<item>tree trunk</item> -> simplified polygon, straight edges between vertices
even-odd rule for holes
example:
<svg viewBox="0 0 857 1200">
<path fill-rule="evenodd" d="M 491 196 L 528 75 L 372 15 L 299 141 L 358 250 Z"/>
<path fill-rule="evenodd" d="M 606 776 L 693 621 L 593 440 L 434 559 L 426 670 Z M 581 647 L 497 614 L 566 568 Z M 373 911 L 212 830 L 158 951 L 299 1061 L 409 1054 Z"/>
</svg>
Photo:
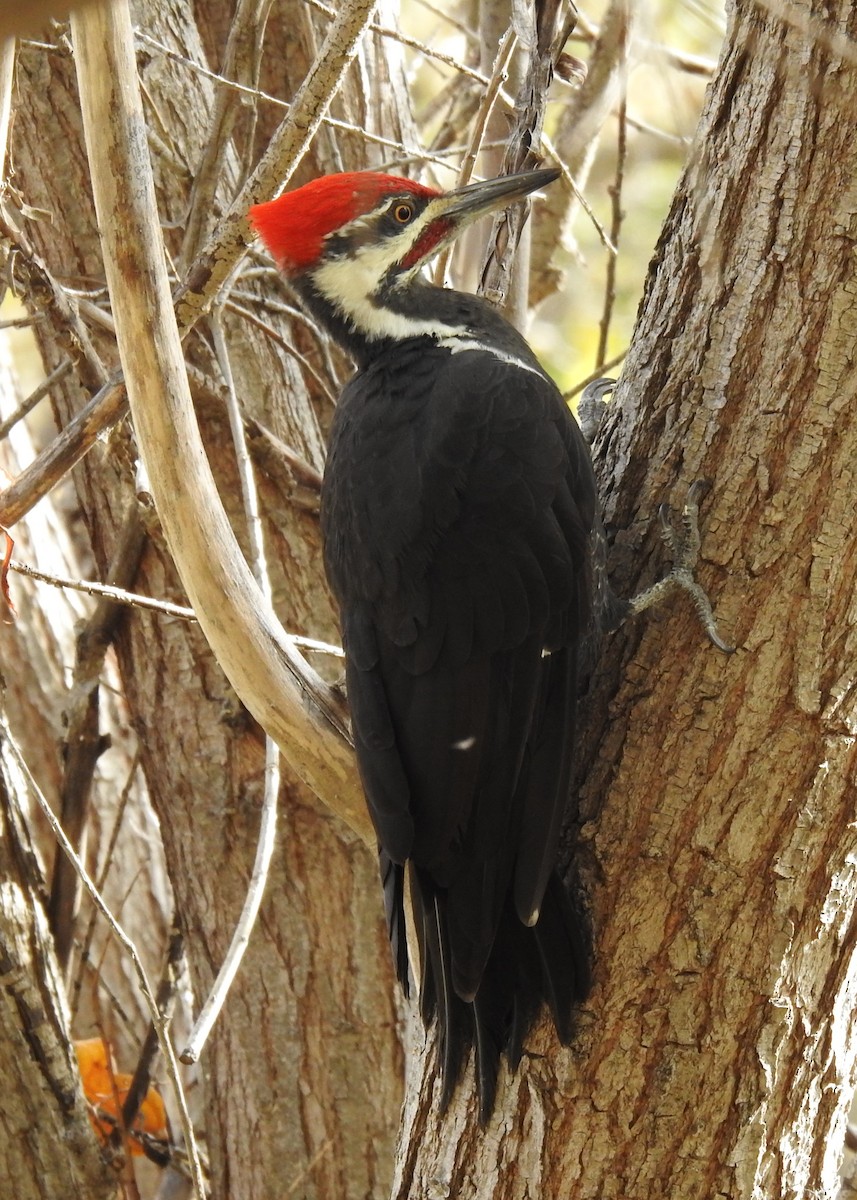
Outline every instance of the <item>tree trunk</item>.
<svg viewBox="0 0 857 1200">
<path fill-rule="evenodd" d="M 499 1112 L 486 1136 L 476 1128 L 470 1078 L 445 1121 L 434 1116 L 434 1055 L 424 1053 L 411 1081 L 394 1195 L 518 1198 L 534 1195 L 628 1200 L 834 1196 L 854 1075 L 855 730 L 857 535 L 857 374 L 854 369 L 857 208 L 857 73 L 853 54 L 857 9 L 846 4 L 790 6 L 787 18 L 747 3 L 732 13 L 726 48 L 652 266 L 623 383 L 596 449 L 614 546 L 615 574 L 627 593 L 664 570 L 654 513 L 662 500 L 681 505 L 692 480 L 710 477 L 714 486 L 703 508 L 703 580 L 737 652 L 728 658 L 708 645 L 687 602 L 675 600 L 661 617 L 640 619 L 607 642 L 602 672 L 585 704 L 587 726 L 575 855 L 589 884 L 596 935 L 596 987 L 579 1016 L 576 1043 L 565 1052 L 545 1032 L 526 1068 L 503 1089 Z"/>
<path fill-rule="evenodd" d="M 487 1131 L 477 1127 L 471 1070 L 442 1118 L 434 1050 L 394 990 L 373 853 L 286 768 L 277 854 L 251 947 L 197 1071 L 186 1071 L 195 1122 L 207 1137 L 213 1197 L 381 1198 L 389 1194 L 404 1060 L 409 1066 L 393 1196 L 629 1200 L 833 1196 L 855 1061 L 851 1014 L 855 836 L 855 578 L 857 574 L 855 313 L 857 14 L 852 3 L 799 0 L 783 14 L 747 3 L 732 13 L 726 47 L 650 275 L 624 380 L 596 446 L 617 582 L 627 594 L 664 572 L 655 512 L 663 500 L 680 507 L 694 478 L 714 482 L 703 508 L 702 574 L 734 656 L 710 648 L 685 600 L 612 636 L 584 708 L 577 811 L 565 848 L 593 912 L 596 983 L 567 1051 L 539 1028 L 516 1077 L 502 1074 L 498 1110 Z M 101 677 L 99 729 L 114 737 L 114 750 L 99 759 L 85 821 L 90 866 L 108 869 L 103 889 L 156 976 L 173 914 L 184 935 L 194 1013 L 208 993 L 244 897 L 255 847 L 264 768 L 263 733 L 239 703 L 195 625 L 138 608 L 117 624 Z M 140 7 L 137 51 L 166 248 L 178 285 L 282 119 L 279 109 L 212 82 L 211 71 L 292 101 L 308 72 L 331 19 L 295 0 L 256 5 L 160 0 Z M 49 371 L 71 356 L 75 368 L 50 393 L 62 431 L 117 368 L 72 62 L 63 34 L 19 45 L 11 179 L 24 213 L 9 271 L 25 295 Z M 336 619 L 319 571 L 316 485 L 332 401 L 349 367 L 295 314 L 275 275 L 258 260 L 236 282 L 222 317 L 260 489 L 276 611 L 290 631 L 336 640 Z M 68 1026 L 13 776 L 4 747 L 2 940 L 3 1034 L 0 1176 L 24 1180 L 15 1195 L 54 1197 L 111 1193 L 74 1083 Z M 134 435 L 124 420 L 74 468 L 75 504 L 57 509 L 100 579 L 135 526 L 146 536 L 130 589 L 182 603 L 182 590 L 137 473 Z M 4 644 L 7 713 L 17 740 L 54 805 L 69 787 L 68 747 L 57 753 L 85 666 L 78 641 L 75 682 L 69 687 L 70 631 L 53 647 L 34 600 Z M 394 41 L 373 33 L 329 111 L 358 132 L 323 124 L 294 178 L 388 162 L 389 144 L 418 145 Z M 142 1043 L 148 1019 L 124 957 L 102 937 L 86 955 L 84 905 L 72 955 L 73 1036 L 105 1032 L 126 1057 Z M 210 460 L 238 537 L 246 544 L 246 522 L 210 330 L 201 322 L 185 340 L 198 414 Z M 111 855 L 106 851 L 128 776 L 131 797 Z M 133 785 L 135 738 L 147 786 Z M 173 1038 L 180 1048 L 189 1013 L 179 1012 Z M 46 1013 L 34 1036 L 34 994 Z M 33 554 L 53 536 L 41 526 Z"/>
<path fill-rule="evenodd" d="M 0 1156 L 8 1189 L 20 1200 L 34 1200 L 47 1196 L 63 1196 L 73 1200 L 105 1200 L 114 1193 L 114 1184 L 94 1142 L 70 1044 L 68 1012 L 39 889 L 39 869 L 26 827 L 27 784 L 4 735 L 0 732 L 0 982 L 0 1078 L 4 1092 L 0 1110 Z"/>
<path fill-rule="evenodd" d="M 383 922 L 375 855 L 287 771 L 280 801 L 278 850 L 248 954 L 200 1064 L 205 1096 L 194 1108 L 207 1133 L 214 1195 L 236 1199 L 277 1195 L 382 1197 L 388 1193 L 401 1091 L 400 1019 Z M 136 732 L 146 784 L 159 819 L 179 927 L 184 935 L 196 1010 L 204 1000 L 227 947 L 244 897 L 258 833 L 264 762 L 262 733 L 240 706 L 195 625 L 139 610 L 122 622 L 115 640 L 129 720 Z M 275 605 L 288 630 L 337 641 L 335 618 L 319 569 L 317 494 L 302 493 L 277 444 L 318 471 L 323 461 L 324 394 L 311 396 L 291 347 L 298 346 L 332 393 L 330 362 L 301 322 L 265 306 L 261 296 L 283 309 L 284 298 L 272 270 L 260 293 L 232 297 L 262 319 L 261 327 L 228 310 L 222 317 L 232 350 L 232 369 L 245 412 L 265 431 L 269 471 L 259 476 Z M 103 277 L 80 122 L 73 60 L 61 49 L 22 43 L 18 63 L 18 113 L 12 149 L 17 190 L 27 203 L 50 213 L 51 221 L 25 222 L 26 234 L 60 283 L 88 287 Z M 191 8 L 167 1 L 140 7 L 139 67 L 152 122 L 151 149 L 168 249 L 180 272 L 200 247 L 181 243 L 192 185 L 209 138 L 216 89 L 187 62 L 206 63 L 202 43 L 222 19 L 223 6 Z M 99 577 L 104 577 L 127 519 L 144 523 L 147 542 L 130 590 L 180 602 L 184 600 L 154 516 L 135 502 L 135 450 L 127 422 L 92 449 L 73 474 Z M 240 539 L 247 531 L 220 384 L 205 329 L 188 340 L 209 457 Z M 289 97 L 296 92 L 328 21 L 284 0 L 270 19 L 288 30 L 296 52 L 281 60 L 264 59 L 262 86 Z M 52 393 L 58 425 L 63 429 L 117 364 L 115 343 L 100 321 L 86 330 L 93 344 L 80 369 Z M 339 115 L 384 136 L 402 137 L 401 88 L 391 83 L 377 111 L 366 112 L 356 70 L 339 99 Z M 214 217 L 228 205 L 244 168 L 227 130 L 214 174 L 214 195 L 203 202 L 199 241 L 208 235 Z M 48 369 L 58 365 L 76 334 L 50 302 L 36 332 Z M 160 911 L 156 923 L 142 911 L 126 914 L 131 933 L 158 926 L 163 945 L 171 913 Z M 330 138 L 320 135 L 307 175 L 333 169 Z M 363 147 L 338 151 L 349 165 L 362 165 Z M 370 42 L 359 71 L 373 70 L 377 50 Z M 80 1038 L 100 1031 L 81 1019 L 74 1030 Z M 101 1018 L 113 1025 L 108 997 L 101 995 Z M 395 57 L 377 73 L 395 73 Z M 253 67 L 239 57 L 236 73 Z"/>
</svg>

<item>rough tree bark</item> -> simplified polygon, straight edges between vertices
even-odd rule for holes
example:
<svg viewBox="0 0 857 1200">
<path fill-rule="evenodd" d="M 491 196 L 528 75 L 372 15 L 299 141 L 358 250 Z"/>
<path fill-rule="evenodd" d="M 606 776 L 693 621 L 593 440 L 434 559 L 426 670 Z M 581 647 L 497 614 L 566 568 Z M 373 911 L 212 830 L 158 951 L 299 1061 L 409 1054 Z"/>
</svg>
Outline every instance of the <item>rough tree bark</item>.
<svg viewBox="0 0 857 1200">
<path fill-rule="evenodd" d="M 855 802 L 857 511 L 857 370 L 855 364 L 857 261 L 857 78 L 855 5 L 841 4 L 737 5 L 691 155 L 657 249 L 620 391 L 597 447 L 608 521 L 617 530 L 613 566 L 625 592 L 655 577 L 664 559 L 653 516 L 661 500 L 681 504 L 692 480 L 709 477 L 714 487 L 703 509 L 703 576 L 737 652 L 729 658 L 708 647 L 686 605 L 673 601 L 669 618 L 640 621 L 607 644 L 602 676 L 587 703 L 588 732 L 575 853 L 590 884 L 596 940 L 596 984 L 569 1052 L 544 1039 L 528 1069 L 508 1084 L 488 1137 L 475 1129 L 470 1086 L 443 1123 L 432 1115 L 432 1053 L 412 1082 L 394 1195 L 601 1197 L 621 1200 L 834 1196 L 855 1067 Z"/>
<path fill-rule="evenodd" d="M 597 446 L 616 575 L 625 592 L 653 579 L 664 565 L 653 514 L 665 498 L 679 506 L 693 478 L 714 480 L 703 511 L 703 576 L 736 655 L 712 651 L 681 601 L 611 638 L 587 706 L 577 816 L 566 846 L 592 902 L 597 982 L 569 1051 L 540 1030 L 518 1076 L 502 1082 L 499 1110 L 487 1132 L 477 1129 L 470 1076 L 444 1119 L 437 1117 L 433 1043 L 409 1025 L 407 1094 L 392 1194 L 398 1197 L 746 1198 L 832 1196 L 853 1074 L 855 703 L 855 317 L 857 13 L 851 0 L 798 0 L 784 8 L 743 3 L 732 12 L 727 42 L 686 171 L 659 244 L 622 387 Z M 197 1117 L 207 1134 L 215 1198 L 387 1196 L 401 1093 L 401 1023 L 382 925 L 374 857 L 302 784 L 283 786 L 279 852 L 251 950 L 203 1059 Z M 262 740 L 193 626 L 137 611 L 120 625 L 115 642 L 124 696 L 162 836 L 197 1005 L 218 967 L 246 887 L 262 783 Z M 231 59 L 226 5 L 163 0 L 141 6 L 138 53 L 167 248 L 179 276 L 265 145 L 280 113 L 218 105 L 215 86 L 185 61 L 204 62 L 287 99 L 297 94 L 330 19 L 293 0 L 274 2 L 261 58 L 265 5 L 240 4 Z M 92 312 L 104 276 L 88 187 L 73 64 L 63 35 L 47 30 L 44 43 L 20 46 L 12 161 L 17 195 L 52 221 L 25 220 L 25 231 L 54 277 L 88 292 L 79 326 L 18 253 L 13 275 L 42 313 L 36 332 L 49 370 L 71 352 L 77 369 L 51 392 L 58 426 L 65 427 L 117 364 L 110 328 Z M 242 279 L 234 298 L 270 328 L 223 314 L 246 415 L 273 434 L 256 440 L 277 611 L 291 630 L 335 639 L 335 620 L 320 577 L 311 469 L 296 479 L 289 461 L 320 469 L 330 398 L 342 365 L 303 323 L 269 304 L 287 299 L 271 276 Z M 14 1132 L 60 1157 L 0 1144 L 0 1174 L 26 1177 L 16 1196 L 100 1195 L 109 1191 L 73 1093 L 66 1025 L 31 862 L 9 851 L 17 783 L 4 774 L 1 1008 L 5 1044 L 31 1055 L 0 1059 L 1 1084 L 20 1099 Z M 126 421 L 73 472 L 86 548 L 103 578 L 135 496 L 133 437 Z M 372 36 L 332 110 L 335 117 L 410 146 L 416 141 L 388 40 Z M 207 450 L 240 538 L 245 524 L 209 336 L 201 325 L 186 343 Z M 9 719 L 31 760 L 45 744 L 44 785 L 55 801 L 62 787 L 60 703 L 42 713 L 19 659 L 5 658 Z M 377 163 L 391 151 L 326 127 L 296 177 Z M 183 599 L 153 514 L 141 510 L 147 539 L 134 590 Z M 169 915 L 153 904 L 122 913 L 146 935 L 154 972 Z M 122 1035 L 108 995 L 99 997 L 99 1019 L 132 1046 L 143 1038 L 144 1020 Z M 53 1047 L 39 1052 L 28 996 L 41 994 Z M 71 1029 L 87 1036 L 84 1006 Z"/>
<path fill-rule="evenodd" d="M 375 856 L 286 771 L 277 854 L 260 919 L 241 973 L 201 1063 L 205 1099 L 196 1106 L 211 1158 L 212 1194 L 233 1198 L 278 1195 L 381 1197 L 388 1192 L 401 1092 L 399 1016 L 378 896 Z M 241 709 L 195 626 L 137 611 L 121 625 L 115 642 L 130 721 L 137 735 L 145 778 L 158 815 L 197 1007 L 209 990 L 243 900 L 257 835 L 263 770 L 262 733 Z M 311 400 L 292 347 L 299 347 L 332 392 L 331 361 L 305 326 L 280 312 L 259 308 L 259 294 L 237 296 L 265 326 L 227 310 L 222 317 L 233 351 L 232 368 L 247 417 L 261 425 L 268 469 L 259 473 L 276 607 L 288 629 L 337 641 L 334 615 L 318 569 L 317 496 L 289 471 L 289 459 L 277 454 L 278 441 L 317 472 L 323 462 L 324 393 Z M 11 151 L 17 194 L 52 217 L 49 222 L 25 221 L 25 232 L 55 278 L 91 290 L 86 300 L 99 302 L 103 272 L 87 177 L 74 70 L 64 31 L 46 31 L 44 43 L 19 47 L 15 125 Z M 180 271 L 199 247 L 183 244 L 184 220 L 197 167 L 208 141 L 216 89 L 188 64 L 207 62 L 202 44 L 223 21 L 223 7 L 166 2 L 141 6 L 139 64 L 152 130 L 151 147 L 168 250 Z M 134 445 L 127 422 L 91 450 L 73 475 L 98 575 L 103 578 L 136 490 Z M 51 393 L 58 426 L 63 428 L 117 365 L 115 343 L 101 321 L 87 329 L 92 345 L 86 348 L 47 294 L 36 335 L 49 370 L 71 349 L 79 368 Z M 339 99 L 338 116 L 384 137 L 408 137 L 394 57 L 374 67 L 379 45 L 371 40 Z M 246 529 L 222 396 L 207 333 L 202 327 L 188 342 L 208 452 L 239 537 Z M 284 0 L 271 15 L 291 53 L 254 64 L 262 86 L 284 98 L 295 95 L 330 19 Z M 203 206 L 202 238 L 227 205 L 245 167 L 257 157 L 271 122 L 263 111 L 258 138 L 242 113 L 241 133 L 252 142 L 223 140 L 213 194 Z M 144 522 L 148 536 L 133 590 L 183 601 L 156 522 L 142 504 L 133 519 Z M 307 176 L 367 162 L 363 138 L 335 142 L 324 131 L 301 170 Z M 368 112 L 362 98 L 361 73 L 389 79 L 385 103 Z M 272 274 L 262 291 L 275 304 L 285 301 Z M 211 44 L 215 69 L 224 50 L 222 41 Z M 80 1021 L 75 1036 L 96 1032 Z M 262 37 L 255 8 L 251 30 Z M 135 1049 L 145 1028 L 128 1038 Z"/>
<path fill-rule="evenodd" d="M 40 890 L 41 876 L 27 827 L 28 785 L 3 736 L 0 751 L 0 1079 L 4 1088 L 0 1107 L 0 1157 L 9 1187 L 24 1200 L 37 1196 L 67 1196 L 72 1200 L 106 1200 L 116 1189 L 94 1141 L 69 1039 L 69 1014 Z"/>
</svg>

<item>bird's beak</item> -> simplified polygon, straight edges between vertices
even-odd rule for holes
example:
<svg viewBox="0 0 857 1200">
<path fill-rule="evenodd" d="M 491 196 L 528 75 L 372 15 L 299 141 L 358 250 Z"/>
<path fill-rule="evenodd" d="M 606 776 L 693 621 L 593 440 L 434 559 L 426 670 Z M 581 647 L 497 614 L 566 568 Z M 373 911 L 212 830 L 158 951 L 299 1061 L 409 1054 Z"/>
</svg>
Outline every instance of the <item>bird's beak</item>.
<svg viewBox="0 0 857 1200">
<path fill-rule="evenodd" d="M 452 218 L 459 229 L 485 214 L 509 205 L 557 179 L 562 172 L 554 168 L 545 168 L 501 177 L 471 184 L 445 194 L 439 207 L 443 217 Z"/>
</svg>

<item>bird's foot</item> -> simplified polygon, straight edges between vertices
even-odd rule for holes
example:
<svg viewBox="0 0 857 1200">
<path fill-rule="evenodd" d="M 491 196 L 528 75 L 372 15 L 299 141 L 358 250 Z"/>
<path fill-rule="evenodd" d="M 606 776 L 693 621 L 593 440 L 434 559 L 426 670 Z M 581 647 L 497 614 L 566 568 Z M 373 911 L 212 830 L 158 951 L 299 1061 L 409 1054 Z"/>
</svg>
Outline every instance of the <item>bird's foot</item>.
<svg viewBox="0 0 857 1200">
<path fill-rule="evenodd" d="M 607 410 L 607 402 L 603 397 L 608 393 L 613 391 L 616 386 L 616 381 L 610 378 L 602 377 L 591 382 L 583 389 L 577 408 L 577 416 L 578 422 L 585 439 L 589 445 L 593 444 Z"/>
<path fill-rule="evenodd" d="M 726 653 L 733 653 L 735 648 L 724 641 L 719 635 L 710 599 L 694 575 L 701 543 L 698 524 L 699 500 L 709 490 L 710 482 L 698 479 L 690 487 L 678 527 L 672 524 L 669 505 L 663 504 L 659 511 L 661 534 L 672 556 L 673 566 L 667 575 L 652 586 L 639 594 L 630 601 L 629 615 L 636 615 L 660 603 L 677 590 L 685 591 L 691 598 L 708 637 L 715 646 Z"/>
</svg>

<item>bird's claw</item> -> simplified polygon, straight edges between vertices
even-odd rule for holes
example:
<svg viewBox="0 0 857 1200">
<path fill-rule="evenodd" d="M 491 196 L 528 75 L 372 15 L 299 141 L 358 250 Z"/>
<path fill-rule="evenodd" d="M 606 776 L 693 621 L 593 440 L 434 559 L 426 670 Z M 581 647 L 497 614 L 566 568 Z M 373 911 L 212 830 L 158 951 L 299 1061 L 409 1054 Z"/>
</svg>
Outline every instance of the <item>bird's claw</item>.
<svg viewBox="0 0 857 1200">
<path fill-rule="evenodd" d="M 591 382 L 584 388 L 577 406 L 577 420 L 587 444 L 592 445 L 600 427 L 607 408 L 607 402 L 604 398 L 606 394 L 613 391 L 616 386 L 616 382 L 613 378 L 602 377 Z"/>
<path fill-rule="evenodd" d="M 711 487 L 709 480 L 696 480 L 689 489 L 678 528 L 672 523 L 670 505 L 664 504 L 659 507 L 659 519 L 661 535 L 671 555 L 673 563 L 671 570 L 658 582 L 635 597 L 630 603 L 631 614 L 635 615 L 661 602 L 677 589 L 684 591 L 691 597 L 700 620 L 710 641 L 721 651 L 732 654 L 735 648 L 723 640 L 718 631 L 710 599 L 694 576 L 701 543 L 698 520 L 699 502 Z"/>
</svg>

